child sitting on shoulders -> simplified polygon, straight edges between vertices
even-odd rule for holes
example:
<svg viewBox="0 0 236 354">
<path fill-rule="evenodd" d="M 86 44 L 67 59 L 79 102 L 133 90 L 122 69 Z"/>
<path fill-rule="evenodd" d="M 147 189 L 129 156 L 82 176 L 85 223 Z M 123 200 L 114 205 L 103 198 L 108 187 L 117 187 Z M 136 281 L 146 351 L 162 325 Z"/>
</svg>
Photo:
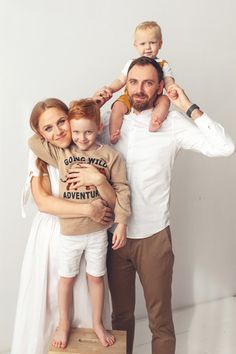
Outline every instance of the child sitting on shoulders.
<svg viewBox="0 0 236 354">
<path fill-rule="evenodd" d="M 158 53 L 162 46 L 162 35 L 160 26 L 155 21 L 147 21 L 141 23 L 136 27 L 134 35 L 134 45 L 137 50 L 139 55 L 149 57 L 156 60 L 162 68 L 164 76 L 164 85 L 166 92 L 169 86 L 175 82 L 170 66 L 166 61 L 157 57 Z M 129 113 L 131 109 L 131 104 L 126 92 L 116 100 L 113 105 L 112 108 L 109 126 L 110 136 L 110 141 L 113 145 L 119 140 L 122 123 L 124 115 Z M 170 102 L 167 96 L 161 95 L 156 98 L 155 106 L 150 123 L 149 130 L 151 132 L 155 132 L 159 129 L 166 118 L 169 110 Z M 100 95 L 108 99 L 112 97 L 112 94 L 118 91 L 126 85 L 127 77 L 127 72 L 132 60 L 129 60 L 124 67 L 120 76 L 109 85 L 104 87 L 100 91 Z"/>
</svg>

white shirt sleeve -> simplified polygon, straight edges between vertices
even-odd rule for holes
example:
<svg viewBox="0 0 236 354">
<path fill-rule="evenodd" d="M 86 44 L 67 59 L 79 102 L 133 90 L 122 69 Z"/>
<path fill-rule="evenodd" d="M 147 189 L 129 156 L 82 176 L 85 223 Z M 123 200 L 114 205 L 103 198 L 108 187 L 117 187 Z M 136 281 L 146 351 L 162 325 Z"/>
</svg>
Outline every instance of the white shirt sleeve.
<svg viewBox="0 0 236 354">
<path fill-rule="evenodd" d="M 123 75 L 127 76 L 128 71 L 129 67 L 133 60 L 132 59 L 128 61 L 123 68 L 121 72 L 122 72 Z"/>
<path fill-rule="evenodd" d="M 226 134 L 224 129 L 219 123 L 215 122 L 209 117 L 205 113 L 194 121 L 188 119 L 178 112 L 175 111 L 174 114 L 173 124 L 174 134 L 179 148 L 197 151 L 205 155 L 210 157 L 223 156 L 228 156 L 234 153 L 235 149 L 235 145 L 230 136 Z"/>
</svg>

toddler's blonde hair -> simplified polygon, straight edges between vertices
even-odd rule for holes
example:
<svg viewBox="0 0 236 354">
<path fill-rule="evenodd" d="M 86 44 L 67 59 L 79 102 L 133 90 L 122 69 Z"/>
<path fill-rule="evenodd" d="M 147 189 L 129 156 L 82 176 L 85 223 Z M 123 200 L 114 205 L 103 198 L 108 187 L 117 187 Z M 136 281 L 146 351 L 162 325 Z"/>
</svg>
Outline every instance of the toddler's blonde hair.
<svg viewBox="0 0 236 354">
<path fill-rule="evenodd" d="M 136 36 L 137 32 L 140 31 L 152 30 L 155 31 L 156 36 L 161 40 L 162 40 L 162 34 L 160 26 L 154 21 L 145 21 L 137 25 L 137 27 L 135 29 L 134 36 Z"/>
</svg>

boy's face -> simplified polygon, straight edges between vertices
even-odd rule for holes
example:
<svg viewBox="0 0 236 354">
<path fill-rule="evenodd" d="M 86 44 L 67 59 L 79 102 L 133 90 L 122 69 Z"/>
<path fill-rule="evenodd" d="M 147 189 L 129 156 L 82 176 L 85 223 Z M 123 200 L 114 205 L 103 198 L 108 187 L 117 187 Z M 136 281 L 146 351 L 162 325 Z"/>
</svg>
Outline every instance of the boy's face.
<svg viewBox="0 0 236 354">
<path fill-rule="evenodd" d="M 145 56 L 153 59 L 157 56 L 158 52 L 162 45 L 162 40 L 159 38 L 154 30 L 138 30 L 135 35 L 135 40 L 134 45 L 138 52 L 140 56 Z"/>
<path fill-rule="evenodd" d="M 83 118 L 79 118 L 81 119 L 72 119 L 70 122 L 72 135 L 72 139 L 77 146 L 81 151 L 85 151 L 94 150 L 97 148 L 96 139 L 98 134 L 101 130 L 102 128 L 102 124 L 98 127 L 94 120 Z"/>
</svg>

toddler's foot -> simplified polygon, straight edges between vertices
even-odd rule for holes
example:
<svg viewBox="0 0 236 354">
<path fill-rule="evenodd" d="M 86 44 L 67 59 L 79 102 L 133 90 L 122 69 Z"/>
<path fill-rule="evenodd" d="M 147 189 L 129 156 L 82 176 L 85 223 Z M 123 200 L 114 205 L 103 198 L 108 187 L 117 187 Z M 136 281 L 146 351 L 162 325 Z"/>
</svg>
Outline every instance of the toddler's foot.
<svg viewBox="0 0 236 354">
<path fill-rule="evenodd" d="M 120 137 L 120 131 L 119 129 L 114 132 L 115 133 L 110 134 L 110 140 L 111 144 L 116 144 L 118 141 Z"/>
<path fill-rule="evenodd" d="M 52 341 L 52 345 L 57 348 L 66 348 L 68 341 L 70 329 L 70 324 L 68 323 L 66 324 L 59 324 L 59 325 L 56 330 L 54 334 L 53 340 Z"/>
<path fill-rule="evenodd" d="M 115 342 L 115 337 L 108 331 L 104 328 L 102 324 L 99 325 L 95 326 L 94 325 L 93 329 L 98 338 L 102 345 L 106 347 L 109 346 L 113 345 Z"/>
<path fill-rule="evenodd" d="M 152 132 L 156 132 L 161 126 L 163 122 L 160 120 L 154 120 L 150 122 L 149 131 Z"/>
</svg>

